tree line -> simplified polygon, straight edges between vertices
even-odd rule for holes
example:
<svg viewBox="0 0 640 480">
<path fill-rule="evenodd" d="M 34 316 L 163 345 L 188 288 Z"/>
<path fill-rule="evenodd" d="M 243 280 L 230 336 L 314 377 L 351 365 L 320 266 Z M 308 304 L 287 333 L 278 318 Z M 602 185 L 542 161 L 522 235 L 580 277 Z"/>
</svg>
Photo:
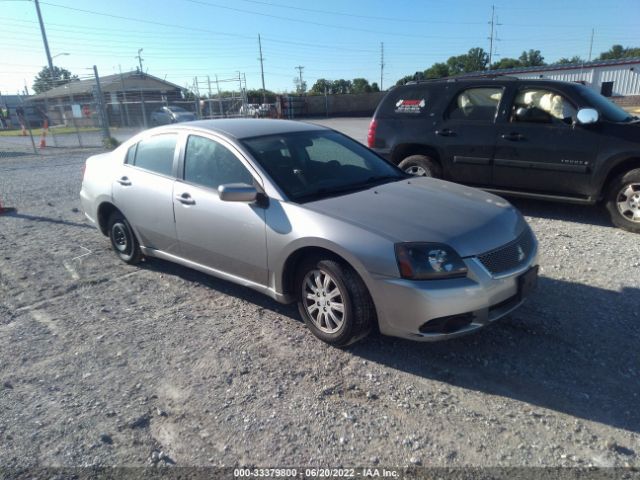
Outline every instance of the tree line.
<svg viewBox="0 0 640 480">
<path fill-rule="evenodd" d="M 401 85 L 413 80 L 431 79 L 447 77 L 478 71 L 504 69 L 547 65 L 544 60 L 540 50 L 530 49 L 525 51 L 517 58 L 503 58 L 489 65 L 489 55 L 484 49 L 477 47 L 471 49 L 465 54 L 449 57 L 446 62 L 438 62 L 423 71 L 419 71 L 403 77 L 397 81 L 395 85 Z M 296 88 L 296 93 L 301 94 L 307 93 L 311 95 L 362 93 L 379 92 L 380 88 L 376 82 L 369 83 L 367 79 L 359 77 L 351 80 L 344 79 L 332 80 L 322 78 L 317 80 L 308 92 L 306 92 L 306 82 Z M 53 73 L 48 67 L 44 67 L 34 79 L 33 90 L 37 94 L 72 81 L 79 80 L 77 76 L 65 69 L 54 66 Z M 627 47 L 617 44 L 601 54 L 594 60 L 608 60 L 635 57 L 640 57 L 640 47 Z M 260 103 L 265 96 L 267 102 L 274 102 L 277 94 L 268 90 L 264 92 L 260 89 L 246 91 L 250 102 Z M 564 57 L 552 64 L 556 65 L 584 63 L 584 59 L 578 56 L 568 58 Z"/>
<path fill-rule="evenodd" d="M 540 50 L 532 49 L 526 50 L 517 58 L 503 58 L 489 65 L 489 55 L 484 49 L 477 47 L 471 49 L 465 54 L 450 57 L 446 62 L 438 62 L 423 71 L 419 71 L 411 75 L 404 76 L 395 83 L 399 85 L 416 80 L 441 78 L 479 71 L 505 69 L 522 67 L 543 66 L 547 65 L 544 60 Z M 620 45 L 613 45 L 609 50 L 602 52 L 596 60 L 609 60 L 640 56 L 640 48 L 624 47 Z M 584 59 L 578 56 L 568 58 L 564 57 L 552 64 L 556 65 L 579 63 L 586 63 Z"/>
</svg>

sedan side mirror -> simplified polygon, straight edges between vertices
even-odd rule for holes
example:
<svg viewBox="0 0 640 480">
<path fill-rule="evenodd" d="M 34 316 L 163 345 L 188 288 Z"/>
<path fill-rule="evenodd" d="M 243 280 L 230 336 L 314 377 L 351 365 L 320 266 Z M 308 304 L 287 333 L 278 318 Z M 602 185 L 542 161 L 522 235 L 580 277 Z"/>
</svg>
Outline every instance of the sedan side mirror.
<svg viewBox="0 0 640 480">
<path fill-rule="evenodd" d="M 253 186 L 242 183 L 235 183 L 233 184 L 225 184 L 218 187 L 219 198 L 223 201 L 234 202 L 241 202 L 250 203 L 256 201 L 258 194 L 257 189 Z"/>
<path fill-rule="evenodd" d="M 583 108 L 578 111 L 576 116 L 578 124 L 585 125 L 597 123 L 599 119 L 599 115 L 598 111 L 592 108 Z"/>
</svg>

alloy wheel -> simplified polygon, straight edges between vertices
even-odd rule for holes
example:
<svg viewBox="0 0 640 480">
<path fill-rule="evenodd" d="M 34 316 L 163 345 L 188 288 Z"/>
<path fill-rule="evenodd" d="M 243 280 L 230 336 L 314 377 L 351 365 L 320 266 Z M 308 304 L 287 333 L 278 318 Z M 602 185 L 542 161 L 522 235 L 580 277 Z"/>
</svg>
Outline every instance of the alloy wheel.
<svg viewBox="0 0 640 480">
<path fill-rule="evenodd" d="M 427 172 L 424 168 L 420 166 L 414 165 L 415 166 L 410 166 L 405 169 L 405 172 L 412 175 L 417 176 L 428 176 Z"/>
<path fill-rule="evenodd" d="M 345 315 L 344 297 L 334 278 L 327 271 L 316 269 L 308 272 L 303 279 L 303 296 L 304 306 L 310 318 L 315 326 L 323 332 L 331 334 L 337 332 L 344 325 Z"/>
<path fill-rule="evenodd" d="M 635 223 L 640 223 L 640 183 L 629 183 L 631 184 L 624 185 L 616 196 L 616 202 L 619 213 L 628 220 Z"/>
</svg>

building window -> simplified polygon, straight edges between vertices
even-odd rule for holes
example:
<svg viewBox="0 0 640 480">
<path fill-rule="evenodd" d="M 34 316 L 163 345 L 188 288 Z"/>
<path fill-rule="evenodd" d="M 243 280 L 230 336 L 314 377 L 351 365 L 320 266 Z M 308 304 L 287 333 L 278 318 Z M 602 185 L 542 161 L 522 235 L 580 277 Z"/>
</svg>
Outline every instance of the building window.
<svg viewBox="0 0 640 480">
<path fill-rule="evenodd" d="M 613 88 L 614 82 L 612 81 L 608 81 L 610 82 L 602 82 L 601 87 L 601 94 L 606 97 L 611 97 L 613 92 Z"/>
</svg>

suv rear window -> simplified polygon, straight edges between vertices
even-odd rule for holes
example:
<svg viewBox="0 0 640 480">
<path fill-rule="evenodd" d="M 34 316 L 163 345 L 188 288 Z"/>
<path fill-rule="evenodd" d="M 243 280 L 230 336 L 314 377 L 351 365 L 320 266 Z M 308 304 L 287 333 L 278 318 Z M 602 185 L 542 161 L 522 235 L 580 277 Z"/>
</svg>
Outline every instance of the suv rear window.
<svg viewBox="0 0 640 480">
<path fill-rule="evenodd" d="M 470 88 L 462 91 L 456 95 L 446 112 L 446 118 L 453 120 L 465 120 L 493 122 L 503 93 L 502 88 L 488 87 L 482 87 L 478 88 Z"/>
</svg>

